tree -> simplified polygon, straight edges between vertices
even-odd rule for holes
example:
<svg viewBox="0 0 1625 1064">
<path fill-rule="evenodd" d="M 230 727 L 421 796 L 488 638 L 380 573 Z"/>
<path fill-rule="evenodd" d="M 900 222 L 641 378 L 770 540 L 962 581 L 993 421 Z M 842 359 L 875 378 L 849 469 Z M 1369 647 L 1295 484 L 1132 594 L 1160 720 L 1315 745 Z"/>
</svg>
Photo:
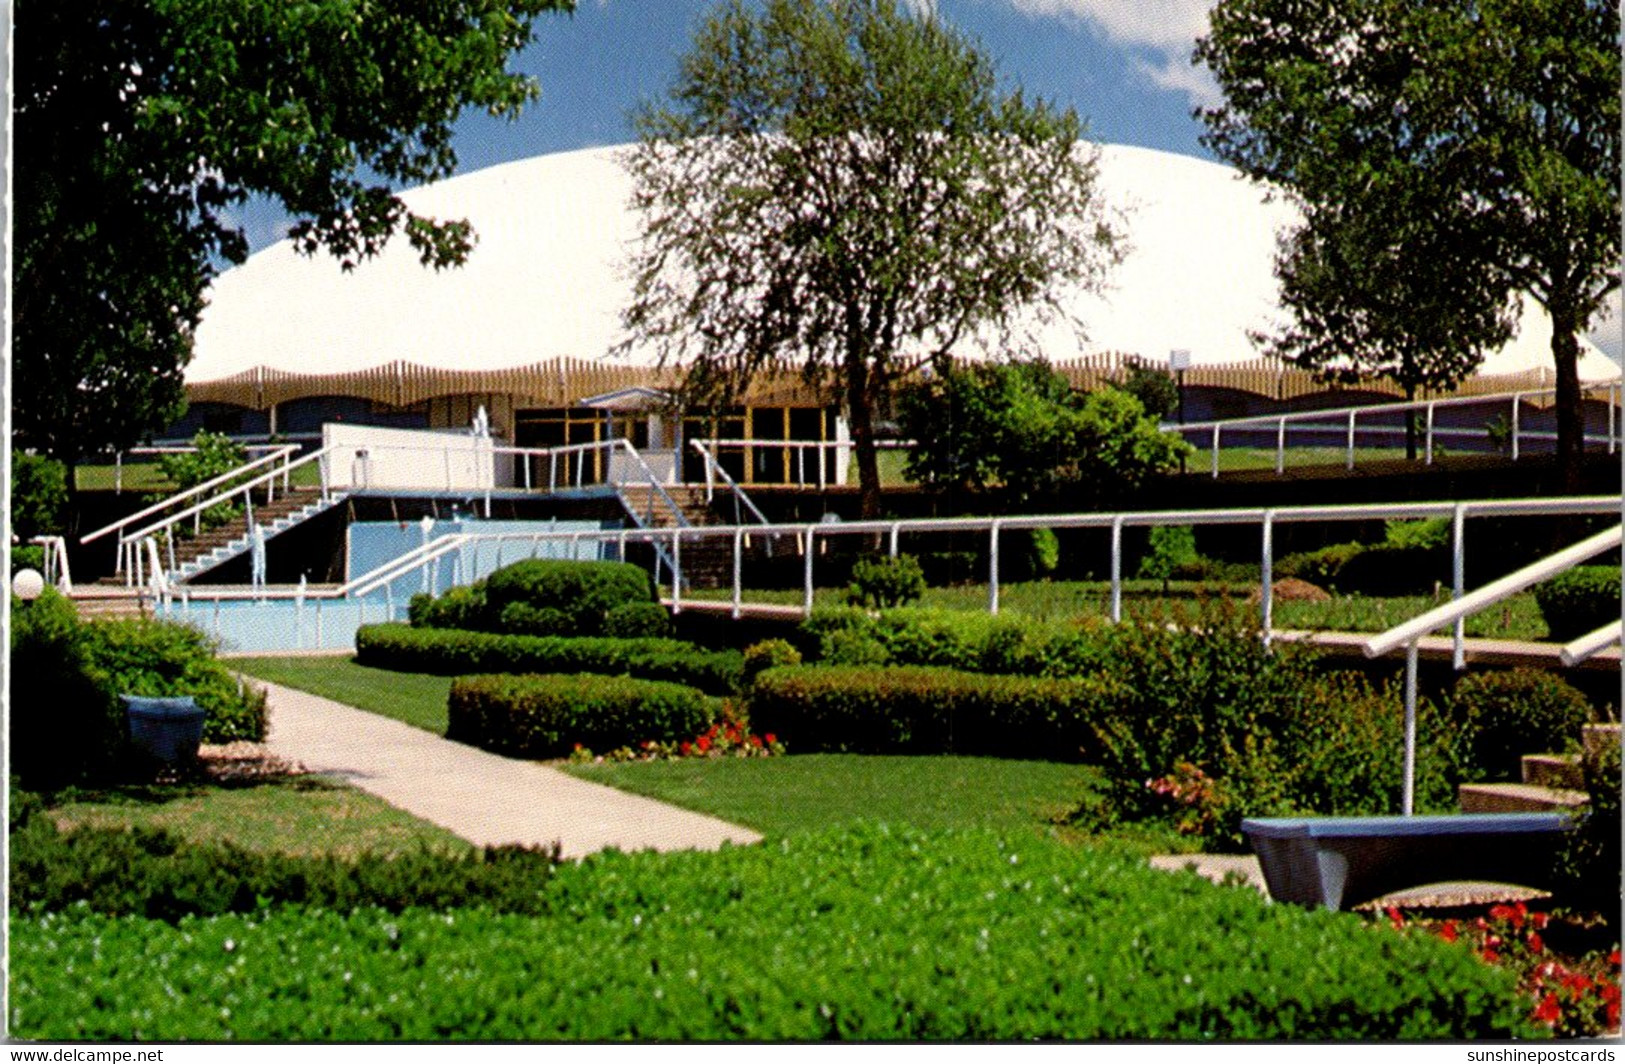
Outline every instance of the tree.
<svg viewBox="0 0 1625 1064">
<path fill-rule="evenodd" d="M 1620 282 L 1620 50 L 1618 10 L 1602 0 L 1220 0 L 1195 57 L 1213 70 L 1226 100 L 1202 112 L 1207 147 L 1251 176 L 1283 187 L 1304 206 L 1308 221 L 1281 258 L 1288 308 L 1300 310 L 1295 343 L 1305 359 L 1385 359 L 1416 381 L 1459 379 L 1462 364 L 1508 336 L 1512 300 L 1525 291 L 1546 309 L 1553 323 L 1552 355 L 1556 372 L 1559 459 L 1572 485 L 1583 443 L 1578 337 Z M 1335 346 L 1337 329 L 1346 329 L 1351 342 L 1341 353 Z"/>
<path fill-rule="evenodd" d="M 1065 378 L 1041 361 L 978 364 L 937 373 L 902 388 L 897 403 L 901 431 L 915 441 L 905 467 L 908 477 L 930 487 L 981 491 L 998 485 L 1017 504 L 1062 497 L 1075 506 L 1080 496 L 1095 504 L 1126 499 L 1151 476 L 1176 468 L 1188 445 L 1175 435 L 1162 432 L 1133 395 L 1114 387 L 1082 395 L 1071 391 Z"/>
<path fill-rule="evenodd" d="M 976 335 L 1011 337 L 1038 321 L 1065 318 L 1060 293 L 1097 285 L 1118 256 L 1118 241 L 1095 194 L 1095 153 L 1077 143 L 1081 126 L 1075 113 L 998 90 L 993 64 L 969 41 L 931 17 L 911 15 L 894 0 L 729 0 L 701 25 L 666 103 L 647 105 L 634 117 L 641 141 L 628 158 L 643 235 L 634 257 L 635 297 L 623 316 L 632 343 L 653 343 L 664 361 L 684 365 L 690 399 L 716 406 L 731 401 L 761 369 L 799 367 L 810 384 L 832 388 L 845 404 L 856 449 L 864 514 L 879 515 L 880 494 L 874 425 L 895 381 L 926 361 L 945 365 L 957 344 Z"/>
<path fill-rule="evenodd" d="M 68 4 L 23 0 L 15 8 L 15 276 L 13 324 L 16 440 L 72 464 L 89 453 L 133 444 L 183 409 L 183 373 L 208 284 L 221 264 L 242 262 L 248 245 L 231 212 L 253 193 L 273 197 L 296 219 L 290 233 L 308 254 L 324 247 L 348 265 L 376 252 L 402 228 L 427 265 L 438 268 L 462 261 L 475 240 L 467 222 L 413 216 L 389 187 L 443 178 L 456 168 L 450 125 L 465 105 L 511 116 L 537 93 L 532 79 L 504 72 L 508 56 L 532 38 L 532 21 L 543 11 L 571 11 L 572 0 L 458 0 L 437 4 L 272 3 L 265 0 L 89 0 Z"/>
</svg>

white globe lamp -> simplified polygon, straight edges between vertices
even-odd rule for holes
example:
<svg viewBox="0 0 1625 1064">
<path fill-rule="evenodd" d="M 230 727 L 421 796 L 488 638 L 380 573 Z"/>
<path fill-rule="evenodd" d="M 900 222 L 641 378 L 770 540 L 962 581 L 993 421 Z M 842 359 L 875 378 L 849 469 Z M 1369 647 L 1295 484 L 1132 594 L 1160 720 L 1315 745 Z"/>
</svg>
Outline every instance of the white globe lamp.
<svg viewBox="0 0 1625 1064">
<path fill-rule="evenodd" d="M 41 573 L 31 568 L 26 568 L 15 573 L 12 583 L 12 591 L 19 598 L 26 602 L 30 602 L 38 598 L 43 592 L 45 585 L 45 580 Z"/>
</svg>

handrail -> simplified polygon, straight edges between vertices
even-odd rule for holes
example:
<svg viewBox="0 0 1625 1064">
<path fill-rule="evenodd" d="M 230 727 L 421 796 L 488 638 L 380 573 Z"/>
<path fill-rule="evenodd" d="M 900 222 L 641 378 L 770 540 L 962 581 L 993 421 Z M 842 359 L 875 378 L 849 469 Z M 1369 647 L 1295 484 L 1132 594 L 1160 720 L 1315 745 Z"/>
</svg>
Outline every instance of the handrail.
<svg viewBox="0 0 1625 1064">
<path fill-rule="evenodd" d="M 667 503 L 673 512 L 674 518 L 680 527 L 692 527 L 681 508 L 660 482 L 658 478 L 641 454 L 628 440 L 618 438 L 610 442 L 623 445 L 626 451 L 636 460 L 646 476 L 650 485 Z"/>
<path fill-rule="evenodd" d="M 1418 653 L 1420 638 L 1443 625 L 1460 622 L 1466 617 L 1599 554 L 1619 548 L 1625 524 L 1593 535 L 1565 549 L 1520 569 L 1452 602 L 1437 607 L 1365 641 L 1362 648 L 1368 658 L 1378 657 L 1402 645 L 1406 646 L 1406 666 L 1404 690 L 1404 757 L 1402 795 L 1402 815 L 1411 816 L 1414 810 Z M 1576 644 L 1569 644 L 1560 653 L 1566 663 L 1569 651 Z M 1594 632 L 1577 643 L 1587 644 L 1601 632 Z"/>
<path fill-rule="evenodd" d="M 1565 666 L 1572 667 L 1588 659 L 1607 647 L 1621 643 L 1625 635 L 1625 623 L 1615 621 L 1607 624 L 1566 644 L 1560 652 L 1560 659 Z"/>
<path fill-rule="evenodd" d="M 58 535 L 40 535 L 32 538 L 30 542 L 43 547 L 43 576 L 46 582 L 64 593 L 71 594 L 73 588 L 65 537 Z"/>
<path fill-rule="evenodd" d="M 713 474 L 719 474 L 736 499 L 736 522 L 740 523 L 737 509 L 738 501 L 742 500 L 760 525 L 771 524 L 765 515 L 721 465 L 719 459 L 708 449 L 707 444 L 715 445 L 721 442 L 717 440 L 691 439 L 690 443 L 704 459 L 706 467 L 706 478 L 707 500 L 712 498 L 712 488 Z M 787 444 L 813 441 L 780 441 Z"/>
<path fill-rule="evenodd" d="M 298 452 L 300 448 L 296 445 L 288 445 L 202 483 L 178 493 L 109 525 L 81 537 L 80 544 L 89 543 L 111 532 L 121 530 L 128 525 L 164 510 L 174 504 L 214 488 L 221 484 L 243 475 L 251 470 L 287 457 Z M 287 469 L 279 471 L 286 476 Z M 291 469 L 296 462 L 286 468 Z"/>
<path fill-rule="evenodd" d="M 199 514 L 216 505 L 230 500 L 280 476 L 285 477 L 294 470 L 327 457 L 331 449 L 323 448 L 306 455 L 281 467 L 259 475 L 251 480 L 236 485 L 186 509 L 186 510 L 145 527 L 135 532 L 121 535 L 120 539 L 122 543 L 134 542 L 155 534 L 186 518 Z M 324 483 L 324 495 L 328 492 Z"/>
<path fill-rule="evenodd" d="M 1481 610 L 1584 561 L 1621 545 L 1623 525 L 1596 534 L 1548 557 L 1518 570 L 1456 600 L 1441 605 L 1365 641 L 1363 649 L 1367 657 L 1379 657 L 1403 645 L 1410 644 L 1430 632 Z"/>
</svg>

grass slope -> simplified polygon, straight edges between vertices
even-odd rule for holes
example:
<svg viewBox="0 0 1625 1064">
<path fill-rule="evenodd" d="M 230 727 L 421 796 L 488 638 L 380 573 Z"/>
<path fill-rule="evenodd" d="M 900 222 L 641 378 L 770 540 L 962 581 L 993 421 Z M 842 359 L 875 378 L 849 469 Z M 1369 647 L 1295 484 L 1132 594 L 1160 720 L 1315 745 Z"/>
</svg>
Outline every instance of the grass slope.
<svg viewBox="0 0 1625 1064">
<path fill-rule="evenodd" d="M 196 784 L 138 785 L 64 793 L 48 813 L 64 830 L 80 826 L 161 828 L 193 842 L 229 842 L 249 850 L 311 856 L 330 854 L 349 858 L 367 852 L 391 854 L 413 851 L 426 846 L 447 852 L 470 849 L 468 843 L 441 828 L 411 816 L 367 793 L 312 777 L 288 777 L 228 786 Z"/>
<path fill-rule="evenodd" d="M 271 683 L 287 686 L 391 718 L 443 736 L 447 723 L 447 701 L 451 681 L 449 677 L 393 672 L 359 665 L 344 657 L 253 657 L 228 659 L 228 666 Z"/>
</svg>

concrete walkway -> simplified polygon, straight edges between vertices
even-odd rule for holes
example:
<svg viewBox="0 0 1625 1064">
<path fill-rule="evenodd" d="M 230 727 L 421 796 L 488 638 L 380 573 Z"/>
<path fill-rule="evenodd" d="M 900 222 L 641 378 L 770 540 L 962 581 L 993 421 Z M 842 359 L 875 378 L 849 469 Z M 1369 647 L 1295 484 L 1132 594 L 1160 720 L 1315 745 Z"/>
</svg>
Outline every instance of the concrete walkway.
<svg viewBox="0 0 1625 1064">
<path fill-rule="evenodd" d="M 718 849 L 723 842 L 746 844 L 761 841 L 757 833 L 730 823 L 575 778 L 552 767 L 495 755 L 387 718 L 290 688 L 255 680 L 267 689 L 270 709 L 269 750 L 278 757 L 301 763 L 312 772 L 335 777 L 479 845 L 560 843 L 565 858 L 577 858 L 603 849 L 638 850 Z"/>
</svg>

